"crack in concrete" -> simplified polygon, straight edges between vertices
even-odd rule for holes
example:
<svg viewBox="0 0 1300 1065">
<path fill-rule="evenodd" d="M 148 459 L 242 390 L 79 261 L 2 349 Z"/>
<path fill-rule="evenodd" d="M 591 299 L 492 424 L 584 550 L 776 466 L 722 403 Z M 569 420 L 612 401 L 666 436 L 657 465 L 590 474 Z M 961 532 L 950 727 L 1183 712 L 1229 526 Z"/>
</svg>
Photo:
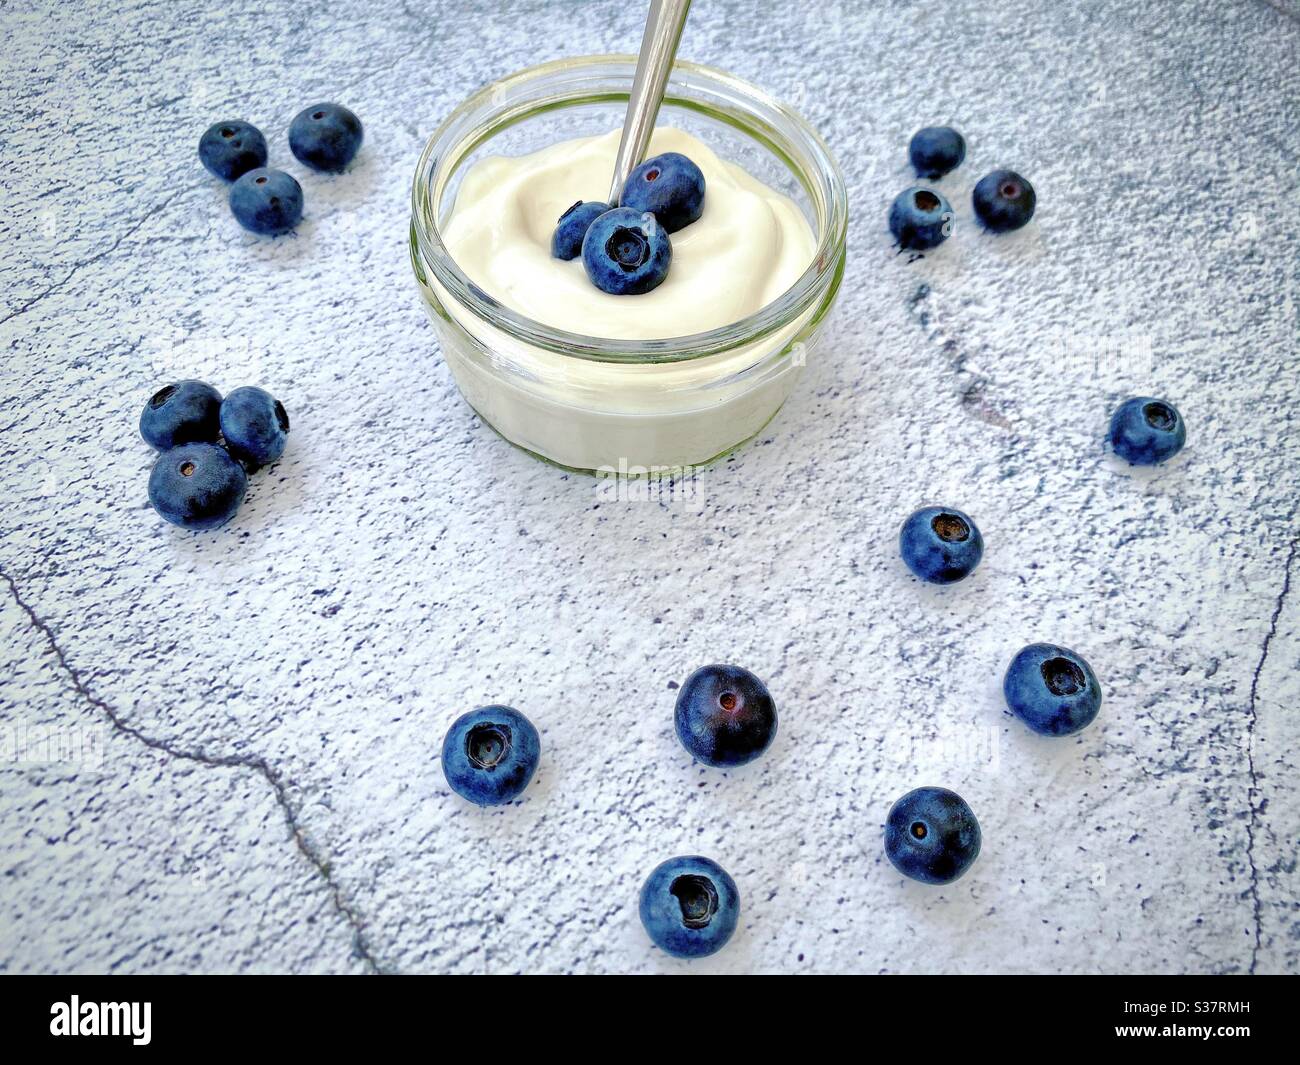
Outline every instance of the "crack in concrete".
<svg viewBox="0 0 1300 1065">
<path fill-rule="evenodd" d="M 115 730 L 134 739 L 146 747 L 171 757 L 215 768 L 246 769 L 258 773 L 267 781 L 283 814 L 295 845 L 325 883 L 330 893 L 333 907 L 351 928 L 354 953 L 361 958 L 371 972 L 382 973 L 386 971 L 377 959 L 366 937 L 364 923 L 331 874 L 329 863 L 303 831 L 289 797 L 289 788 L 282 774 L 262 757 L 254 755 L 211 755 L 201 751 L 183 749 L 148 735 L 127 721 L 105 701 L 94 695 L 88 688 L 78 672 L 69 662 L 51 627 L 23 597 L 17 584 L 8 572 L 0 567 L 0 576 L 8 586 L 13 599 L 34 626 L 45 638 L 57 661 L 82 699 L 105 716 Z"/>
<path fill-rule="evenodd" d="M 985 393 L 990 383 L 988 377 L 969 368 L 967 354 L 963 351 L 958 339 L 936 324 L 929 303 L 932 293 L 931 285 L 922 282 L 907 301 L 908 310 L 923 332 L 927 340 L 938 346 L 941 354 L 948 359 L 950 371 L 957 377 L 959 407 L 963 413 L 989 426 L 1018 435 L 1016 424 L 986 399 Z"/>
<path fill-rule="evenodd" d="M 1259 875 L 1255 857 L 1256 831 L 1262 808 L 1258 800 L 1258 777 L 1254 754 L 1255 731 L 1258 719 L 1257 706 L 1258 685 L 1276 633 L 1285 602 L 1290 590 L 1292 565 L 1300 547 L 1300 535 L 1292 540 L 1284 569 L 1284 578 L 1282 588 L 1277 596 L 1268 631 L 1263 643 L 1261 655 L 1253 674 L 1250 688 L 1246 751 L 1250 785 L 1249 793 L 1250 813 L 1247 823 L 1247 859 L 1251 880 L 1250 892 L 1253 906 L 1254 934 L 1248 972 L 1255 975 L 1262 944 L 1262 902 L 1259 891 Z"/>
<path fill-rule="evenodd" d="M 148 211 L 120 235 L 106 248 L 83 260 L 77 261 L 65 275 L 0 319 L 1 326 L 29 311 L 40 301 L 62 289 L 83 269 L 101 260 L 116 251 L 124 241 L 136 232 L 150 219 L 158 214 L 180 198 L 203 186 L 197 184 L 172 195 Z"/>
</svg>

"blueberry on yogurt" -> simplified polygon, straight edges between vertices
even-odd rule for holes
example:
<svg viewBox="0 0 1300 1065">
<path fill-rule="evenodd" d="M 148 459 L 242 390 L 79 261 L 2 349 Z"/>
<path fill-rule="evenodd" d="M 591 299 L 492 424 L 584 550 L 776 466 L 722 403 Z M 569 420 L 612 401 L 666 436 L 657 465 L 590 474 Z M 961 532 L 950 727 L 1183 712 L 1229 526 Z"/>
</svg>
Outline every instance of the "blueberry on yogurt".
<svg viewBox="0 0 1300 1065">
<path fill-rule="evenodd" d="M 262 235 L 279 235 L 291 231 L 303 217 L 303 194 L 299 184 L 290 174 L 264 167 L 248 171 L 231 185 L 229 200 L 231 210 L 239 224 L 249 231 Z"/>
<path fill-rule="evenodd" d="M 494 705 L 479 708 L 459 717 L 447 731 L 442 750 L 442 765 L 447 782 L 458 795 L 480 806 L 498 805 L 511 802 L 525 790 L 533 775 L 540 757 L 540 737 L 535 727 L 522 713 L 510 707 Z"/>
<path fill-rule="evenodd" d="M 633 295 L 647 293 L 660 285 L 667 275 L 672 255 L 672 246 L 667 232 L 652 213 L 625 207 L 608 210 L 592 222 L 583 239 L 582 254 L 584 267 L 591 282 L 602 291 L 617 295 Z"/>
<path fill-rule="evenodd" d="M 289 131 L 289 145 L 294 156 L 307 166 L 322 172 L 341 172 L 353 160 L 363 141 L 363 127 L 358 117 L 346 107 L 331 103 L 320 103 L 304 109 L 292 121 Z"/>
<path fill-rule="evenodd" d="M 245 470 L 221 447 L 213 443 L 195 442 L 174 447 L 160 454 L 151 473 L 148 485 L 149 500 L 158 514 L 170 523 L 192 530 L 206 530 L 218 527 L 235 515 L 243 500 L 247 485 Z"/>
<path fill-rule="evenodd" d="M 582 252 L 583 239 L 587 231 L 596 218 L 610 210 L 609 205 L 598 201 L 578 201 L 565 211 L 559 218 L 551 239 L 551 253 L 554 258 L 567 261 L 577 258 Z"/>
<path fill-rule="evenodd" d="M 702 215 L 705 191 L 705 178 L 699 167 L 687 157 L 679 153 L 667 152 L 647 160 L 633 170 L 625 183 L 620 196 L 619 205 L 639 212 L 650 211 L 670 234 L 697 220 Z"/>
<path fill-rule="evenodd" d="M 1186 437 L 1185 423 L 1179 411 L 1169 402 L 1152 397 L 1136 397 L 1126 401 L 1118 407 L 1112 415 L 1109 431 L 1109 441 L 1115 454 L 1132 465 L 1151 466 L 1160 464 L 1171 458 L 1183 448 Z"/>
<path fill-rule="evenodd" d="M 957 794 L 947 789 L 935 787 L 922 787 L 907 793 L 894 804 L 887 816 L 884 838 L 885 852 L 890 861 L 900 873 L 920 882 L 934 885 L 951 883 L 963 875 L 979 855 L 982 839 L 980 827 L 970 806 Z"/>
<path fill-rule="evenodd" d="M 254 126 L 240 119 L 213 124 L 203 135 L 199 144 L 199 156 L 204 167 L 217 177 L 227 181 L 234 181 L 250 170 L 265 166 L 268 156 L 266 141 L 262 133 Z"/>
<path fill-rule="evenodd" d="M 932 506 L 917 510 L 906 519 L 900 531 L 899 540 L 900 554 L 908 567 L 920 580 L 936 584 L 950 584 L 961 580 L 970 575 L 982 559 L 984 545 L 981 533 L 969 516 L 954 508 Z"/>
<path fill-rule="evenodd" d="M 1094 672 L 1082 656 L 1066 648 L 1038 642 L 1024 648 L 1015 656 L 1004 678 L 1004 696 L 1009 709 L 1033 731 L 1046 736 L 1063 736 L 1079 732 L 1096 718 L 1102 701 L 1102 693 Z"/>
<path fill-rule="evenodd" d="M 718 863 L 698 855 L 673 857 L 653 869 L 642 887 L 639 902 L 639 917 L 651 940 L 666 953 L 679 958 L 698 958 L 716 953 L 730 940 L 737 926 L 740 906 L 739 892 L 734 880 Z"/>
<path fill-rule="evenodd" d="M 949 126 L 923 127 L 913 135 L 909 145 L 909 159 L 918 177 L 933 180 L 940 178 L 958 167 L 965 158 L 966 146 L 964 139 L 959 132 Z"/>
<path fill-rule="evenodd" d="M 220 435 L 219 412 L 222 400 L 221 394 L 211 386 L 198 380 L 183 380 L 166 386 L 155 393 L 146 404 L 140 416 L 139 427 L 142 438 L 155 449 L 166 450 L 181 444 L 197 442 L 215 442 Z"/>
<path fill-rule="evenodd" d="M 909 251 L 924 251 L 938 246 L 951 234 L 955 217 L 947 199 L 936 190 L 919 186 L 914 186 L 902 192 L 894 201 L 889 212 L 889 228 L 900 248 Z"/>
<path fill-rule="evenodd" d="M 246 386 L 234 390 L 225 397 L 220 406 L 220 427 L 230 453 L 251 468 L 263 466 L 279 458 L 285 447 L 290 426 L 288 416 L 283 404 L 261 388 Z"/>
<path fill-rule="evenodd" d="M 993 232 L 1008 232 L 1018 229 L 1028 223 L 1033 216 L 1036 205 L 1036 194 L 1030 182 L 1014 171 L 999 168 L 981 179 L 975 186 L 972 196 L 975 213 L 986 228 Z"/>
</svg>

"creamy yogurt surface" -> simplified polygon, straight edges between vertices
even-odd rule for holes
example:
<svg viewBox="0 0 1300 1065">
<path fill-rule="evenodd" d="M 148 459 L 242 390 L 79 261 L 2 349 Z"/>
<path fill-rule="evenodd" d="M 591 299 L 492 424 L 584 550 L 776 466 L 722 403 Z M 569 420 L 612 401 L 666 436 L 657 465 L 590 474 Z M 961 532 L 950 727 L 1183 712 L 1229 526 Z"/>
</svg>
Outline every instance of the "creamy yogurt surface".
<svg viewBox="0 0 1300 1065">
<path fill-rule="evenodd" d="M 707 183 L 702 217 L 671 235 L 673 256 L 666 280 L 649 293 L 616 296 L 597 289 L 588 279 L 580 257 L 568 262 L 551 257 L 550 240 L 559 217 L 578 200 L 600 200 L 607 195 L 621 131 L 561 142 L 526 156 L 483 158 L 466 173 L 442 236 L 452 257 L 474 284 L 508 307 L 542 324 L 588 336 L 613 339 L 662 339 L 705 331 L 741 320 L 775 300 L 793 284 L 811 263 L 815 250 L 814 232 L 795 202 L 720 157 L 702 141 L 680 130 L 660 127 L 653 134 L 647 156 L 672 151 L 686 155 L 700 167 Z"/>
</svg>

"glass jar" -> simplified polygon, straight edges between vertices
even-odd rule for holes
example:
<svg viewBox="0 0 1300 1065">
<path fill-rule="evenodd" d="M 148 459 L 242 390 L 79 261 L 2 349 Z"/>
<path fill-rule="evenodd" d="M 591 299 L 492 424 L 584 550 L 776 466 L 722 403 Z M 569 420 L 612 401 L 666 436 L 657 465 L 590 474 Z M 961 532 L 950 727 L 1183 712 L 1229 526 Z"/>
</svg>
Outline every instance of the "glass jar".
<svg viewBox="0 0 1300 1065">
<path fill-rule="evenodd" d="M 441 235 L 466 169 L 485 156 L 522 155 L 568 139 L 610 132 L 621 127 L 635 68 L 633 56 L 600 56 L 561 60 L 530 68 L 489 85 L 466 100 L 431 137 L 419 161 L 413 187 L 410 253 L 419 288 L 452 374 L 469 405 L 507 440 L 554 463 L 583 471 L 636 473 L 678 470 L 715 459 L 761 431 L 787 399 L 837 296 L 845 261 L 847 206 L 843 177 L 822 140 L 801 117 L 749 83 L 712 68 L 679 61 L 669 81 L 658 124 L 684 129 L 798 204 L 813 230 L 817 246 L 809 267 L 781 297 L 744 319 L 703 333 L 657 340 L 614 340 L 571 333 L 536 322 L 506 307 L 474 284 L 450 257 Z"/>
</svg>

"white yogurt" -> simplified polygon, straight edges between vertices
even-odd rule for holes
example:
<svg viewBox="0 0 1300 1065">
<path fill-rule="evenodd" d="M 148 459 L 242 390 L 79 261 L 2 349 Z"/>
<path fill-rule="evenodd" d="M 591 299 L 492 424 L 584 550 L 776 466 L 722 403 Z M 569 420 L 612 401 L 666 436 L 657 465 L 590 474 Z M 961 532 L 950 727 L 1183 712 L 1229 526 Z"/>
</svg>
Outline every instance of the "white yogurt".
<svg viewBox="0 0 1300 1065">
<path fill-rule="evenodd" d="M 550 240 L 559 216 L 578 200 L 601 200 L 607 193 L 621 132 L 563 142 L 526 156 L 482 159 L 465 175 L 443 238 L 455 262 L 480 288 L 510 308 L 540 323 L 592 337 L 619 339 L 659 339 L 701 332 L 741 320 L 776 299 L 808 268 L 815 250 L 814 232 L 794 202 L 718 156 L 697 138 L 676 129 L 660 128 L 653 134 L 648 155 L 677 151 L 695 161 L 705 176 L 704 214 L 697 221 L 670 235 L 673 253 L 667 278 L 653 291 L 638 296 L 612 295 L 597 289 L 587 278 L 580 258 L 565 262 L 550 256 Z"/>
<path fill-rule="evenodd" d="M 565 263 L 550 256 L 550 240 L 557 219 L 573 202 L 606 196 L 620 132 L 563 142 L 527 156 L 485 158 L 465 174 L 443 234 L 448 251 L 468 278 L 501 303 L 538 322 L 589 337 L 608 339 L 660 339 L 700 332 L 739 321 L 783 295 L 811 264 L 816 246 L 813 230 L 796 204 L 682 131 L 657 128 L 648 154 L 677 151 L 693 159 L 705 174 L 706 192 L 702 218 L 671 235 L 674 253 L 666 281 L 646 295 L 618 296 L 602 292 L 589 282 L 580 258 Z M 783 353 L 814 313 L 812 309 L 777 333 L 717 355 L 674 363 L 630 365 L 587 360 L 531 346 L 487 323 L 431 281 L 440 305 L 473 340 L 440 327 L 444 355 L 467 401 L 508 440 L 564 465 L 593 471 L 691 466 L 715 457 L 758 432 L 787 398 L 803 360 Z"/>
</svg>

